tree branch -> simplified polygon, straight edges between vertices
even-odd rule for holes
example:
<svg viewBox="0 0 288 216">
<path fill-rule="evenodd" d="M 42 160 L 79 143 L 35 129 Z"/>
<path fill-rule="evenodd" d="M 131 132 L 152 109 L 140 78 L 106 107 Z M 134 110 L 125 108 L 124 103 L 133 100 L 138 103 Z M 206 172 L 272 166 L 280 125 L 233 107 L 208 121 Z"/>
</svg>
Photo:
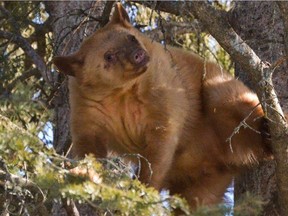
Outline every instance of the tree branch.
<svg viewBox="0 0 288 216">
<path fill-rule="evenodd" d="M 167 34 L 167 38 L 173 38 L 174 36 L 183 34 L 188 33 L 194 33 L 201 32 L 202 30 L 198 24 L 198 20 L 197 22 L 193 22 L 187 23 L 189 22 L 175 23 L 177 22 L 162 23 L 162 27 L 166 30 Z M 163 37 L 163 33 L 161 29 L 157 28 L 150 31 L 146 31 L 145 34 L 146 35 L 154 39 L 155 38 L 158 42 Z"/>
<path fill-rule="evenodd" d="M 185 15 L 189 15 L 189 7 L 187 7 L 188 2 L 170 1 L 169 2 L 165 1 L 161 2 L 163 1 L 132 1 L 146 6 L 152 9 L 153 10 L 159 10 L 161 11 L 170 13 L 178 16 L 181 15 L 181 16 Z"/>
<path fill-rule="evenodd" d="M 47 84 L 51 84 L 52 79 L 51 75 L 48 71 L 48 70 L 44 61 L 36 52 L 28 42 L 25 38 L 20 35 L 13 34 L 13 33 L 0 30 L 0 38 L 3 38 L 8 40 L 11 42 L 16 44 L 23 49 L 24 52 L 30 57 L 37 68 L 40 72 L 43 78 L 46 82 Z"/>
<path fill-rule="evenodd" d="M 114 1 L 107 1 L 104 8 L 101 19 L 100 24 L 101 27 L 104 27 L 109 21 L 110 14 L 114 4 Z"/>
<path fill-rule="evenodd" d="M 6 7 L 0 6 L 0 11 L 9 22 L 10 20 L 11 25 L 15 32 L 20 33 L 20 28 L 18 24 L 11 13 L 10 12 L 10 11 L 5 8 Z"/>
<path fill-rule="evenodd" d="M 68 200 L 67 198 L 63 198 L 62 200 L 64 209 L 65 209 L 67 214 L 71 216 L 80 216 L 79 212 L 76 205 L 75 206 L 75 202 L 72 200 Z"/>
</svg>

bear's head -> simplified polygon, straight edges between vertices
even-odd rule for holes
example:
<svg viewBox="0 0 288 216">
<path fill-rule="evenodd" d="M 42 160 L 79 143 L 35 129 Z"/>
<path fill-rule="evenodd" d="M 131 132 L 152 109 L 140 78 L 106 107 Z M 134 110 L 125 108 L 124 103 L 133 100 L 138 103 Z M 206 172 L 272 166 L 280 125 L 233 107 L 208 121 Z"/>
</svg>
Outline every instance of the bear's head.
<svg viewBox="0 0 288 216">
<path fill-rule="evenodd" d="M 96 85 L 120 87 L 130 80 L 138 77 L 146 71 L 149 63 L 149 54 L 142 41 L 143 37 L 140 32 L 131 25 L 128 15 L 120 3 L 117 3 L 111 20 L 105 27 L 97 31 L 91 36 L 85 40 L 78 51 L 72 55 L 55 57 L 53 60 L 59 71 L 67 75 L 75 77 L 79 85 L 98 86 Z"/>
</svg>

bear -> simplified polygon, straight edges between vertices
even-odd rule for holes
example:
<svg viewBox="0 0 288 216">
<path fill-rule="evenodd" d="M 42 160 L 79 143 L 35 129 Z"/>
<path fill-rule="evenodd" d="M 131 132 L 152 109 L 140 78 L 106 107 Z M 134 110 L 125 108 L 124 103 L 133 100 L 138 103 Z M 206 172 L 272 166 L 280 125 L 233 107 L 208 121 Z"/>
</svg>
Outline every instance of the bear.
<svg viewBox="0 0 288 216">
<path fill-rule="evenodd" d="M 138 154 L 143 155 L 140 172 L 140 182 L 159 190 L 166 189 L 172 194 L 179 194 L 187 200 L 192 209 L 202 205 L 213 205 L 222 201 L 224 193 L 235 175 L 271 155 L 270 142 L 266 135 L 267 129 L 263 111 L 257 96 L 246 86 L 215 63 L 208 61 L 189 51 L 177 47 L 165 46 L 147 37 L 138 30 L 132 26 L 127 13 L 120 3 L 116 3 L 115 10 L 108 24 L 94 33 L 84 41 L 78 51 L 68 56 L 58 56 L 53 59 L 54 63 L 60 72 L 69 76 L 69 88 L 71 113 L 70 122 L 73 146 L 72 153 L 74 158 L 82 158 L 87 154 L 93 154 L 97 158 L 106 158 L 109 152 L 120 154 Z"/>
</svg>

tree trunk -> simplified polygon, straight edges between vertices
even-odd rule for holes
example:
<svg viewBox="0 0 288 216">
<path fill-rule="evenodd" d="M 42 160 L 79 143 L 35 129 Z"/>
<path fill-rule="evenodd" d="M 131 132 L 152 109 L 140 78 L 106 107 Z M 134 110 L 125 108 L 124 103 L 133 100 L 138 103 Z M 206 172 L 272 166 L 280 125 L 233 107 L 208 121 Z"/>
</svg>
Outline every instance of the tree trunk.
<svg viewBox="0 0 288 216">
<path fill-rule="evenodd" d="M 65 1 L 63 2 L 47 2 L 46 5 L 48 11 L 52 19 L 52 27 L 54 43 L 54 51 L 55 55 L 67 55 L 72 53 L 78 49 L 84 38 L 94 32 L 97 26 L 98 22 L 93 21 L 87 17 L 87 14 L 94 17 L 100 17 L 105 2 L 81 1 Z M 68 97 L 67 78 L 62 74 L 54 73 L 54 84 L 57 89 L 53 102 L 55 108 L 54 117 L 54 147 L 59 154 L 66 153 L 71 143 L 71 139 L 69 125 L 69 106 Z"/>
<path fill-rule="evenodd" d="M 235 8 L 233 9 L 231 22 L 235 30 L 241 37 L 255 52 L 261 59 L 270 63 L 270 64 L 274 64 L 285 56 L 285 49 L 283 35 L 283 23 L 276 2 L 235 2 Z M 266 162 L 259 167 L 248 171 L 240 177 L 235 180 L 235 196 L 236 202 L 241 195 L 247 191 L 261 196 L 267 202 L 264 207 L 263 215 L 271 216 L 280 214 L 277 197 L 277 188 L 275 172 L 276 163 L 275 161 Z M 273 76 L 273 82 L 282 107 L 284 111 L 288 111 L 288 86 L 287 65 L 285 62 L 275 69 Z M 251 86 L 250 81 L 241 68 L 239 64 L 236 63 L 235 75 L 241 79 L 249 86 Z"/>
<path fill-rule="evenodd" d="M 54 55 L 68 55 L 79 49 L 79 47 L 84 38 L 90 35 L 102 24 L 95 20 L 101 20 L 102 12 L 104 10 L 105 2 L 101 1 L 62 1 L 60 2 L 46 2 L 45 6 L 51 17 L 51 24 L 53 33 L 54 49 Z M 66 154 L 71 144 L 71 138 L 69 124 L 69 117 L 70 113 L 69 102 L 68 78 L 61 74 L 55 73 L 53 74 L 54 84 L 56 90 L 53 102 L 54 110 L 54 137 L 53 144 L 58 154 Z M 53 215 L 75 215 L 79 214 L 77 209 L 74 205 L 68 205 L 64 202 L 65 213 L 60 205 L 54 204 L 53 211 Z M 82 206 L 79 210 L 81 214 L 79 215 L 95 215 L 96 213 L 87 206 Z M 103 19 L 111 12 L 106 10 L 105 11 L 106 16 L 103 15 Z"/>
</svg>

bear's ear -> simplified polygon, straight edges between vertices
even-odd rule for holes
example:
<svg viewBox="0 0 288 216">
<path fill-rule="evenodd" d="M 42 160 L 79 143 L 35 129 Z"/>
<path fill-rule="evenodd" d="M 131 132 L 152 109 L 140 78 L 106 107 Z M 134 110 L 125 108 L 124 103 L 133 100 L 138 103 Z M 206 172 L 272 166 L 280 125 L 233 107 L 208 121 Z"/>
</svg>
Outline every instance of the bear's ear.
<svg viewBox="0 0 288 216">
<path fill-rule="evenodd" d="M 128 15 L 126 11 L 122 5 L 122 4 L 118 2 L 118 3 L 115 4 L 115 8 L 114 12 L 110 21 L 110 23 L 117 24 L 121 24 L 125 26 L 128 25 L 130 25 L 130 20 Z"/>
<path fill-rule="evenodd" d="M 81 60 L 78 56 L 74 54 L 75 55 L 63 56 L 57 56 L 53 58 L 53 62 L 59 70 L 60 72 L 70 76 L 75 76 L 77 71 L 81 70 L 81 68 L 83 65 L 83 60 Z"/>
</svg>

